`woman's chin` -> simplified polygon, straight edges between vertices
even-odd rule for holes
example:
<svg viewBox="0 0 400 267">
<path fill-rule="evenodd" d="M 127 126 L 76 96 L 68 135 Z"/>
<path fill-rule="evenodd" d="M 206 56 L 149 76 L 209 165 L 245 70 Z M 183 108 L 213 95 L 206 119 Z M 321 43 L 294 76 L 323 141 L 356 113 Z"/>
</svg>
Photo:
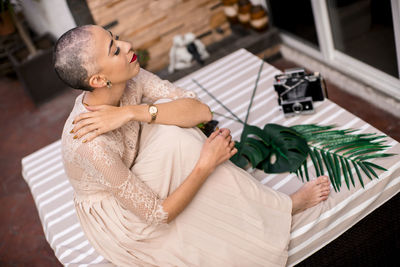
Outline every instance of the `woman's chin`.
<svg viewBox="0 0 400 267">
<path fill-rule="evenodd" d="M 140 66 L 138 62 L 135 62 L 130 64 L 135 64 L 135 66 L 133 66 L 132 75 L 131 79 L 132 78 L 135 77 L 140 71 Z"/>
</svg>

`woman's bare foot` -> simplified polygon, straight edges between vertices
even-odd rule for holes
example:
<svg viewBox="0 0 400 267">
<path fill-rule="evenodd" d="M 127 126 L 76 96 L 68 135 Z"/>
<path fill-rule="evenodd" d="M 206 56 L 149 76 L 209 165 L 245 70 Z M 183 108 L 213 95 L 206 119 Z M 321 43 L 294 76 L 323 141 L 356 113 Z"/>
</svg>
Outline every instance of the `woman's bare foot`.
<svg viewBox="0 0 400 267">
<path fill-rule="evenodd" d="M 312 207 L 325 200 L 328 198 L 330 191 L 330 184 L 328 176 L 321 176 L 316 179 L 308 182 L 301 187 L 300 189 L 290 196 L 292 200 L 292 215 L 303 211 L 308 208 Z"/>
</svg>

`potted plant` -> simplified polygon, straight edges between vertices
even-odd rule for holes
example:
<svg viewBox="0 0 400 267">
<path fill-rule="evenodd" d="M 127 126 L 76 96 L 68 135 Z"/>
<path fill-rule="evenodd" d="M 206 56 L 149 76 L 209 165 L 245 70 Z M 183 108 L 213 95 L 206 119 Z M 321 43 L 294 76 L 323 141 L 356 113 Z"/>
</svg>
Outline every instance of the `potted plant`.
<svg viewBox="0 0 400 267">
<path fill-rule="evenodd" d="M 13 23 L 12 21 L 11 12 L 13 12 L 12 6 L 9 0 L 0 0 L 0 35 L 4 36 L 12 33 L 15 32 L 15 28 Z"/>
<path fill-rule="evenodd" d="M 138 58 L 139 65 L 143 68 L 146 68 L 147 64 L 150 59 L 150 57 L 149 53 L 147 49 L 140 49 L 140 48 L 135 51 L 137 52 L 135 52 Z"/>
</svg>

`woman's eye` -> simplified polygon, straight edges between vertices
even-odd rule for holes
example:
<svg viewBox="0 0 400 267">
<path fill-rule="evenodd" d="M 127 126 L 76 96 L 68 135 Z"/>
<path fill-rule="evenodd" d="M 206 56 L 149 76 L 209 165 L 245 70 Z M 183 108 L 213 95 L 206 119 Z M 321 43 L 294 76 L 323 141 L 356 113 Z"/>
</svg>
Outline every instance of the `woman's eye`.
<svg viewBox="0 0 400 267">
<path fill-rule="evenodd" d="M 114 55 L 118 55 L 120 53 L 120 49 L 118 46 L 114 54 Z"/>
</svg>

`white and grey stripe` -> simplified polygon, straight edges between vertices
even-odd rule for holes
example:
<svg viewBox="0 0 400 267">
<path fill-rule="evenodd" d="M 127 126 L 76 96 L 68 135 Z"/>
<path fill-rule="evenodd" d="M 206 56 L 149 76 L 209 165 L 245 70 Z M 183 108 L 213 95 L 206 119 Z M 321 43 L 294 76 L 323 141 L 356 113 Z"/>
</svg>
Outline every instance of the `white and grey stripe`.
<svg viewBox="0 0 400 267">
<path fill-rule="evenodd" d="M 29 155 L 22 159 L 22 173 L 32 192 L 44 230 L 46 238 L 60 262 L 67 266 L 113 266 L 94 250 L 84 235 L 75 212 L 73 200 L 73 190 L 63 169 L 61 158 L 61 142 L 57 141 Z M 324 206 L 319 216 L 310 216 L 311 212 L 305 212 L 293 217 L 294 222 L 289 247 L 288 266 L 296 264 L 334 239 L 397 193 L 400 187 L 400 164 L 396 158 L 378 162 L 388 168 L 387 172 L 380 173 L 380 180 L 365 180 L 365 190 L 356 183 L 356 188 L 350 191 L 343 187 L 340 193 L 331 193 L 332 201 Z M 211 109 L 229 116 L 218 104 L 198 87 L 191 79 L 194 78 L 234 112 L 239 118 L 244 119 L 261 60 L 243 49 L 241 49 L 174 83 L 183 88 L 195 91 L 202 100 L 210 105 Z M 265 63 L 260 79 L 248 123 L 262 127 L 265 123 L 278 123 L 286 126 L 309 123 L 336 124 L 342 129 L 352 127 L 360 129 L 360 132 L 380 132 L 368 124 L 328 100 L 315 104 L 316 114 L 295 117 L 288 119 L 283 116 L 277 104 L 277 100 L 273 87 L 273 77 L 280 71 Z M 279 174 L 267 175 L 257 170 L 253 173 L 263 184 L 285 193 L 292 193 L 302 184 L 295 175 Z M 240 123 L 216 116 L 220 123 L 220 127 L 230 127 L 234 139 L 239 139 L 242 128 Z M 400 153 L 400 145 L 392 139 L 388 138 L 392 147 L 387 150 L 392 153 Z M 308 163 L 309 172 L 313 174 L 312 163 Z"/>
</svg>

